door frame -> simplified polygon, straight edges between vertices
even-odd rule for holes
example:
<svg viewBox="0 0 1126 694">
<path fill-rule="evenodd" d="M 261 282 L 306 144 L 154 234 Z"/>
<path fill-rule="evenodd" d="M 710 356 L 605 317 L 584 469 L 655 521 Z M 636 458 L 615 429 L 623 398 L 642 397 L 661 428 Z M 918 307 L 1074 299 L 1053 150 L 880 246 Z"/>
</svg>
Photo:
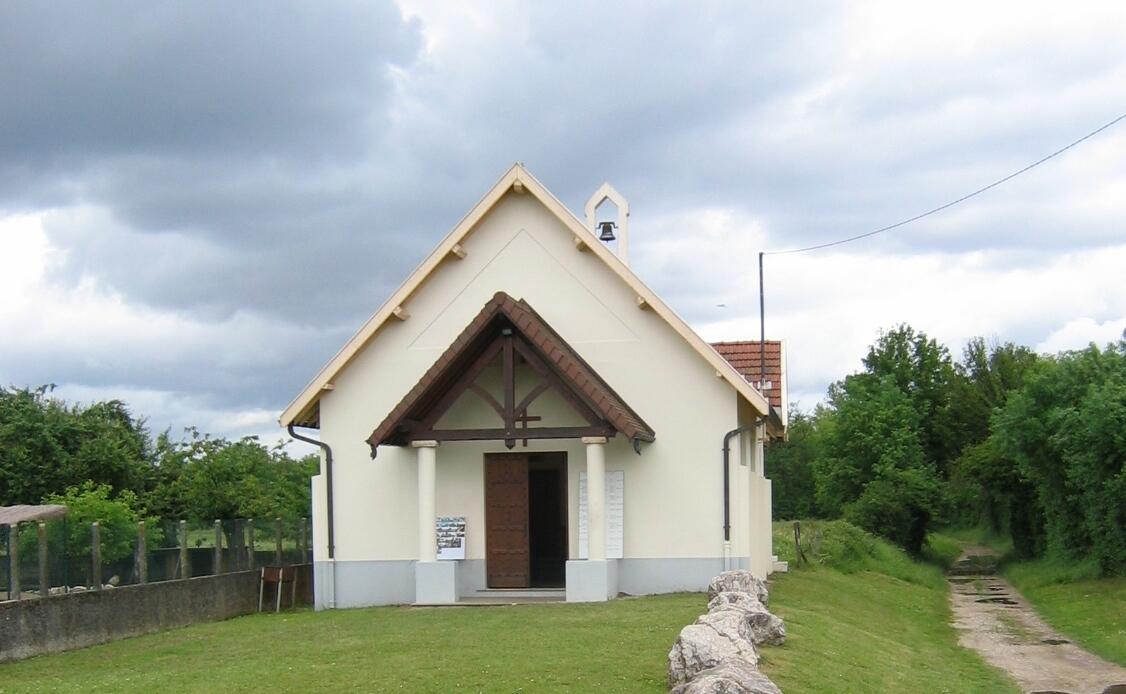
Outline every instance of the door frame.
<svg viewBox="0 0 1126 694">
<path fill-rule="evenodd" d="M 482 477 L 485 530 L 484 534 L 485 540 L 485 586 L 491 590 L 489 564 L 490 560 L 489 541 L 489 498 L 488 467 L 492 461 L 517 458 L 524 460 L 525 486 L 528 486 L 528 474 L 533 467 L 557 468 L 560 476 L 560 524 L 565 563 L 570 557 L 570 538 L 569 473 L 567 451 L 537 451 L 533 452 L 484 452 L 483 457 Z M 524 538 L 526 551 L 526 586 L 511 589 L 531 589 L 532 580 L 531 563 L 532 554 L 530 530 L 530 520 L 532 500 L 529 496 L 525 508 Z"/>
</svg>

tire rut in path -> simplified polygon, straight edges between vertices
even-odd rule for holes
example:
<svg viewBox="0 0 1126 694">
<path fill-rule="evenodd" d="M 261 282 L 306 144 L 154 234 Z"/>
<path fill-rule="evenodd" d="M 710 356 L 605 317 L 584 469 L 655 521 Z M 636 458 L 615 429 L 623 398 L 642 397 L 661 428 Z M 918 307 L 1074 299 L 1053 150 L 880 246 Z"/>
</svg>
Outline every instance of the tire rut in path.
<svg viewBox="0 0 1126 694">
<path fill-rule="evenodd" d="M 1126 669 L 1102 659 L 1076 645 L 1048 625 L 1010 584 L 996 574 L 996 553 L 985 547 L 969 547 L 948 572 L 954 626 L 959 630 L 959 644 L 979 652 L 987 662 L 1007 672 L 1025 692 L 1081 694 L 1126 694 Z"/>
</svg>

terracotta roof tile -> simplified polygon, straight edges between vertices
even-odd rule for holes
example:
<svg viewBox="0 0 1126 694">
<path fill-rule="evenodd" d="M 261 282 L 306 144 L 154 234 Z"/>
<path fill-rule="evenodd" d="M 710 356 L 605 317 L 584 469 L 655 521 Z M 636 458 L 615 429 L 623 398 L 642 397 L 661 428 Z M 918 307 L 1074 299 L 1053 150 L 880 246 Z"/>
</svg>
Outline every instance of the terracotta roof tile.
<svg viewBox="0 0 1126 694">
<path fill-rule="evenodd" d="M 732 341 L 712 343 L 711 346 L 735 368 L 748 382 L 757 387 L 760 380 L 760 356 L 763 352 L 759 341 Z M 781 409 L 782 405 L 783 383 L 785 377 L 782 366 L 782 342 L 768 340 L 765 344 L 765 379 L 771 386 L 764 393 L 772 406 Z"/>
</svg>

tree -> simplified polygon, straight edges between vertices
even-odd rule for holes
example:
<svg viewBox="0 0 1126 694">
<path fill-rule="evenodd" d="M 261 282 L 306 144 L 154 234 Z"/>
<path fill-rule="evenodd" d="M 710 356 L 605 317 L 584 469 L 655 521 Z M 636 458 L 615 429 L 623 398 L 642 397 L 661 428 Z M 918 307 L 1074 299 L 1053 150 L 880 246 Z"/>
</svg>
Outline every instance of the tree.
<svg viewBox="0 0 1126 694">
<path fill-rule="evenodd" d="M 1001 452 L 1016 462 L 1017 469 L 1035 491 L 1035 500 L 1042 514 L 1043 553 L 1070 558 L 1095 557 L 1103 573 L 1126 573 L 1126 434 L 1126 340 L 1101 350 L 1093 345 L 1084 350 L 1059 354 L 1055 359 L 1041 359 L 1031 371 L 1022 389 L 1011 395 L 992 420 L 992 437 Z"/>
<path fill-rule="evenodd" d="M 925 334 L 907 325 L 902 324 L 880 335 L 863 360 L 866 373 L 882 378 L 889 378 L 892 384 L 907 396 L 917 415 L 920 442 L 924 449 L 926 458 L 934 463 L 943 478 L 947 477 L 952 463 L 966 443 L 966 435 L 960 428 L 952 396 L 953 387 L 960 377 L 955 370 L 947 348 Z"/>
<path fill-rule="evenodd" d="M 37 503 L 45 496 L 91 480 L 109 486 L 115 494 L 127 490 L 143 493 L 148 477 L 149 443 L 143 420 L 134 419 L 123 402 L 114 400 L 85 406 L 71 406 L 48 395 L 54 386 L 42 386 L 35 389 L 0 389 L 0 505 Z"/>
<path fill-rule="evenodd" d="M 166 439 L 157 442 L 160 455 L 157 467 L 163 480 L 161 489 L 154 499 L 166 513 L 197 520 L 280 517 L 291 520 L 309 515 L 311 508 L 309 477 L 319 471 L 319 461 L 314 455 L 298 460 L 288 455 L 282 446 L 269 449 L 251 436 L 234 442 L 204 435 L 189 429 L 190 440 L 174 444 Z"/>
<path fill-rule="evenodd" d="M 799 519 L 820 517 L 820 512 L 816 500 L 816 490 L 813 466 L 820 450 L 820 443 L 818 439 L 817 421 L 827 411 L 820 407 L 812 415 L 801 412 L 796 406 L 791 406 L 788 428 L 788 440 L 769 443 L 765 458 L 767 475 L 771 479 L 773 492 L 773 515 L 775 519 Z"/>
<path fill-rule="evenodd" d="M 914 553 L 921 552 L 928 526 L 941 513 L 942 501 L 938 474 L 932 462 L 928 460 L 921 437 L 919 416 L 909 396 L 900 389 L 893 375 L 868 373 L 849 376 L 831 386 L 829 399 L 833 414 L 831 422 L 823 430 L 825 454 L 815 462 L 817 502 L 830 516 L 841 516 L 869 531 L 887 538 Z"/>
<path fill-rule="evenodd" d="M 1006 403 L 1010 395 L 1020 389 L 1040 358 L 1030 349 L 1010 343 L 988 345 L 979 337 L 969 341 L 956 368 L 961 378 L 955 382 L 954 401 L 958 403 L 957 412 L 968 441 L 954 464 L 951 475 L 952 489 L 962 522 L 973 526 L 984 521 L 995 532 L 1011 532 L 1018 556 L 1034 556 L 1043 550 L 1042 518 L 1030 482 L 1020 473 L 1016 461 L 1005 453 L 990 436 L 990 424 L 993 414 Z"/>
</svg>

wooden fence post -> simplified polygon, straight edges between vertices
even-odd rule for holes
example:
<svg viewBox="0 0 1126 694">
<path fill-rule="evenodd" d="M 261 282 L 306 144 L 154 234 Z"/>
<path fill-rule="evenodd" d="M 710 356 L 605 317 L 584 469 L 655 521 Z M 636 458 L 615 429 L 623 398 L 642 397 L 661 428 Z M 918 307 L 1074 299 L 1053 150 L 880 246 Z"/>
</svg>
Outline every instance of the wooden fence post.
<svg viewBox="0 0 1126 694">
<path fill-rule="evenodd" d="M 8 526 L 9 582 L 9 594 L 8 596 L 10 600 L 20 600 L 22 595 L 22 589 L 20 577 L 19 547 L 18 536 L 18 523 L 13 523 Z"/>
<path fill-rule="evenodd" d="M 279 566 L 282 565 L 283 537 L 282 524 L 281 518 L 275 518 L 275 535 L 276 539 L 275 556 L 275 564 Z"/>
<path fill-rule="evenodd" d="M 213 559 L 213 571 L 214 575 L 220 575 L 222 571 L 222 527 L 220 519 L 214 520 L 215 545 Z"/>
<path fill-rule="evenodd" d="M 186 520 L 179 521 L 180 539 L 180 575 L 181 579 L 186 579 L 191 577 L 191 570 L 188 549 L 188 529 Z"/>
<path fill-rule="evenodd" d="M 102 590 L 101 573 L 102 569 L 101 564 L 100 531 L 100 523 L 96 521 L 91 524 L 91 556 L 92 566 L 91 581 L 93 590 Z"/>
<path fill-rule="evenodd" d="M 256 561 L 255 552 L 256 542 L 254 520 L 252 519 L 247 519 L 248 549 L 248 568 L 253 571 L 256 567 Z"/>
<path fill-rule="evenodd" d="M 50 584 L 48 572 L 48 546 L 45 522 L 41 521 L 37 525 L 38 557 L 39 587 L 39 595 L 41 598 L 49 596 Z"/>
<path fill-rule="evenodd" d="M 137 580 L 139 584 L 144 584 L 148 582 L 148 558 L 146 534 L 146 525 L 145 521 L 139 521 L 136 551 Z"/>
<path fill-rule="evenodd" d="M 244 540 L 242 534 L 243 531 L 239 519 L 236 518 L 231 520 L 232 526 L 232 531 L 228 547 L 228 556 L 227 567 L 229 572 L 236 572 L 240 571 L 242 562 L 241 555 L 244 544 Z"/>
<path fill-rule="evenodd" d="M 808 565 L 808 561 L 801 546 L 801 530 L 800 521 L 794 521 L 793 525 L 794 539 L 796 552 L 795 553 L 796 564 L 798 562 Z"/>
</svg>

